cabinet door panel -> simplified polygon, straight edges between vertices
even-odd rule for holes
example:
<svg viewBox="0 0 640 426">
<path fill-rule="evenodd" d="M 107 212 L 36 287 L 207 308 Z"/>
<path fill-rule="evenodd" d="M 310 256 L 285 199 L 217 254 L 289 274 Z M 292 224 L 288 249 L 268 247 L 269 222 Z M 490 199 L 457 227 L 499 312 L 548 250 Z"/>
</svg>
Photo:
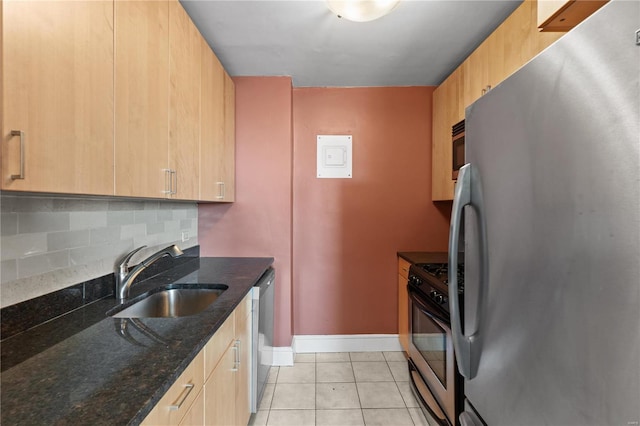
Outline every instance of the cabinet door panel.
<svg viewBox="0 0 640 426">
<path fill-rule="evenodd" d="M 235 201 L 235 86 L 230 76 L 225 71 L 224 90 L 224 135 L 223 166 L 221 174 L 224 184 L 222 201 Z"/>
<path fill-rule="evenodd" d="M 249 391 L 250 387 L 251 355 L 251 309 L 250 307 L 252 300 L 249 293 L 236 309 L 236 337 L 239 347 L 239 362 L 236 385 L 236 424 L 241 425 L 247 425 L 250 415 L 250 398 Z"/>
<path fill-rule="evenodd" d="M 165 171 L 168 167 L 168 112 L 169 74 L 169 2 L 151 1 L 115 1 L 116 25 L 116 59 L 115 64 L 116 74 L 115 171 L 116 195 L 150 197 L 165 197 Z"/>
<path fill-rule="evenodd" d="M 199 193 L 200 99 L 201 57 L 201 35 L 181 5 L 177 0 L 171 0 L 169 4 L 170 78 L 169 109 L 169 160 L 170 168 L 176 171 L 174 178 L 174 198 L 197 200 Z"/>
<path fill-rule="evenodd" d="M 235 425 L 235 387 L 236 377 L 235 364 L 236 356 L 233 343 L 227 349 L 222 358 L 205 384 L 204 388 L 205 404 L 205 424 L 209 426 L 222 426 Z"/>
<path fill-rule="evenodd" d="M 5 1 L 1 3 L 3 17 L 2 28 L 3 127 L 2 148 L 2 189 L 21 191 L 113 195 L 113 57 L 113 3 L 108 1 L 74 2 L 45 2 Z M 12 179 L 10 176 L 20 174 L 21 150 L 20 137 L 10 135 L 12 130 L 24 131 L 24 179 Z"/>
<path fill-rule="evenodd" d="M 218 183 L 223 179 L 222 175 L 224 168 L 225 123 L 224 92 L 225 72 L 222 66 L 206 42 L 202 41 L 202 81 L 201 104 L 201 137 L 200 142 L 201 146 L 200 171 L 200 199 L 206 201 L 220 201 L 221 189 Z"/>
<path fill-rule="evenodd" d="M 408 334 L 409 332 L 408 295 L 407 288 L 408 274 L 408 270 L 410 266 L 410 263 L 401 258 L 398 258 L 398 267 L 399 271 L 398 278 L 398 330 L 400 342 L 405 352 L 408 352 L 409 340 Z"/>
</svg>

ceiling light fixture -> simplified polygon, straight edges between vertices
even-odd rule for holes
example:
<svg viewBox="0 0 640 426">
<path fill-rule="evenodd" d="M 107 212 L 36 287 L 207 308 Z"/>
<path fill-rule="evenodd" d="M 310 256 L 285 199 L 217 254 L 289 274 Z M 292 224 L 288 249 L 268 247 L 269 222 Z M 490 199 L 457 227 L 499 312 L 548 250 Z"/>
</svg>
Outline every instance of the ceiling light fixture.
<svg viewBox="0 0 640 426">
<path fill-rule="evenodd" d="M 400 0 L 327 0 L 327 4 L 330 10 L 340 18 L 344 18 L 351 21 L 360 22 L 365 22 L 374 20 L 382 17 L 391 12 L 398 4 Z"/>
</svg>

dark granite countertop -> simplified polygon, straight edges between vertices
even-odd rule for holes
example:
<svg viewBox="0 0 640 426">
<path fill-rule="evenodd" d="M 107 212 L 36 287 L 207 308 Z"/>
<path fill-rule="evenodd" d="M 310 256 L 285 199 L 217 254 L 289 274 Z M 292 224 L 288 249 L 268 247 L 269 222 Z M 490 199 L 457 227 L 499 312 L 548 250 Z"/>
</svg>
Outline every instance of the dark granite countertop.
<svg viewBox="0 0 640 426">
<path fill-rule="evenodd" d="M 398 256 L 406 260 L 412 264 L 421 263 L 448 263 L 448 252 L 397 252 Z"/>
<path fill-rule="evenodd" d="M 213 305 L 199 314 L 178 318 L 142 318 L 138 324 L 132 324 L 130 319 L 117 319 L 107 316 L 106 312 L 118 304 L 114 298 L 103 299 L 54 320 L 2 341 L 2 362 L 12 366 L 1 372 L 1 424 L 110 425 L 139 424 L 212 336 L 273 261 L 273 258 L 197 258 L 132 287 L 132 297 L 159 285 L 174 283 L 216 283 L 230 286 Z M 119 332 L 124 327 L 128 330 L 130 338 L 123 337 Z M 138 328 L 145 328 L 151 333 L 141 333 Z"/>
</svg>

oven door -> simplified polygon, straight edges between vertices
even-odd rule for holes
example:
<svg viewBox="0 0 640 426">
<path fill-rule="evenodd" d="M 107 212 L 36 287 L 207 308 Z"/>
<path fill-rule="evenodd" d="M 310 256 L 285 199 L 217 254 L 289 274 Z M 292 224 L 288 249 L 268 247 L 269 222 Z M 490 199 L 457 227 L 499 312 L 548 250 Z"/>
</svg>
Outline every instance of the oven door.
<svg viewBox="0 0 640 426">
<path fill-rule="evenodd" d="M 422 298 L 409 285 L 409 356 L 417 371 L 411 373 L 411 378 L 414 383 L 414 390 L 421 394 L 422 404 L 426 403 L 431 414 L 437 417 L 443 417 L 439 412 L 444 411 L 447 420 L 440 418 L 443 424 L 456 424 L 457 415 L 457 393 L 462 389 L 455 389 L 463 384 L 457 379 L 453 345 L 450 326 L 430 308 L 431 302 Z M 424 395 L 425 391 L 430 391 L 430 395 Z M 437 402 L 438 406 L 434 407 L 432 402 Z M 417 383 L 422 379 L 424 383 Z"/>
</svg>

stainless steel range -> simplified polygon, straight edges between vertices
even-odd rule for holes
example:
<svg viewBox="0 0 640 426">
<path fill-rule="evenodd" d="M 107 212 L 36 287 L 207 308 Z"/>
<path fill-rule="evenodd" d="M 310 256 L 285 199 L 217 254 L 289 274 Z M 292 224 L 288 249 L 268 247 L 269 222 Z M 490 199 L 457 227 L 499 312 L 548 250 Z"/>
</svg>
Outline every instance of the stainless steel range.
<svg viewBox="0 0 640 426">
<path fill-rule="evenodd" d="M 408 287 L 409 298 L 409 368 L 412 388 L 422 408 L 443 425 L 455 425 L 462 409 L 463 395 L 463 380 L 457 369 L 453 346 L 449 309 L 448 274 L 448 264 L 444 263 L 421 263 L 410 266 Z M 463 304 L 464 278 L 464 266 L 458 265 L 458 274 L 459 302 Z"/>
</svg>

